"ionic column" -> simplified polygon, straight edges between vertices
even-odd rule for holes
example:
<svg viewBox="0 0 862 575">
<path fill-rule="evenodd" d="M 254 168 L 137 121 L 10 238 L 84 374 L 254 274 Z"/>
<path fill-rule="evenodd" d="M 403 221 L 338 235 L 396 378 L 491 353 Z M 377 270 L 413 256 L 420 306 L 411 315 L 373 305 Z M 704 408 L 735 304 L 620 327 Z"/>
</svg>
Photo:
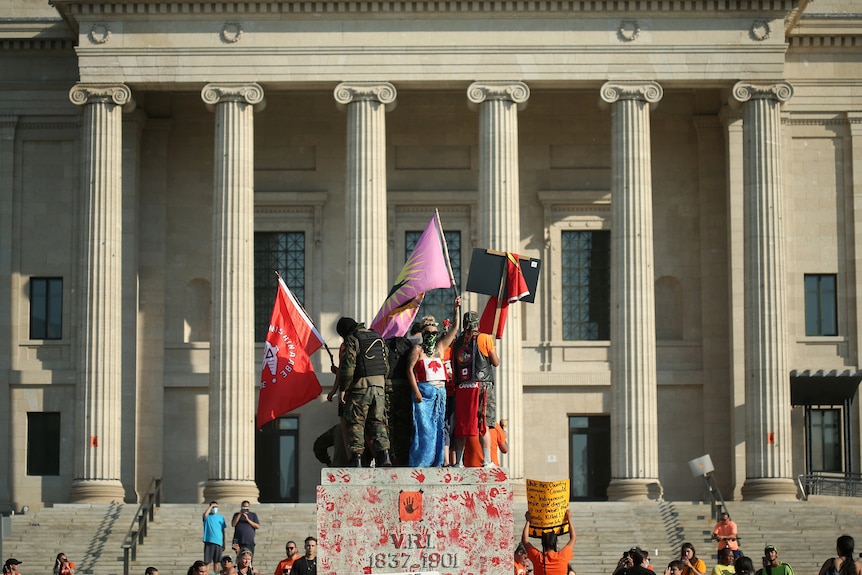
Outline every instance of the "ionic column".
<svg viewBox="0 0 862 575">
<path fill-rule="evenodd" d="M 786 307 L 786 262 L 783 227 L 780 105 L 793 95 L 792 86 L 785 82 L 758 84 L 739 82 L 733 87 L 733 99 L 743 103 L 744 273 L 745 317 L 744 321 L 746 426 L 746 480 L 741 491 L 745 499 L 770 498 L 795 498 L 796 488 L 792 478 L 791 455 L 791 416 Z"/>
<path fill-rule="evenodd" d="M 521 248 L 519 177 L 518 111 L 525 107 L 530 94 L 528 86 L 521 82 L 477 82 L 470 85 L 467 92 L 468 100 L 479 108 L 479 199 L 478 204 L 479 246 L 500 251 L 519 252 Z M 509 307 L 503 337 L 499 344 L 500 366 L 496 369 L 495 378 L 497 405 L 497 419 L 508 419 L 508 426 L 510 450 L 507 456 L 507 466 L 512 477 L 524 477 L 524 439 L 521 340 L 520 305 L 516 304 Z"/>
<path fill-rule="evenodd" d="M 68 94 L 73 103 L 84 107 L 81 162 L 82 220 L 82 238 L 79 268 L 81 274 L 80 359 L 80 380 L 76 388 L 76 428 L 73 455 L 75 459 L 75 476 L 70 493 L 71 502 L 123 502 L 125 493 L 121 480 L 121 418 L 122 310 L 121 302 L 122 286 L 122 113 L 135 107 L 130 90 L 126 85 L 77 84 Z"/>
<path fill-rule="evenodd" d="M 658 431 L 655 320 L 653 218 L 649 110 L 662 98 L 663 90 L 656 82 L 607 82 L 601 88 L 601 99 L 612 107 L 612 146 L 611 321 L 612 445 L 612 479 L 608 489 L 608 497 L 613 500 L 645 499 L 660 495 L 658 472 Z"/>
<path fill-rule="evenodd" d="M 207 84 L 201 92 L 202 99 L 215 114 L 212 295 L 210 358 L 208 480 L 204 488 L 204 500 L 239 501 L 245 499 L 256 501 L 259 492 L 254 480 L 255 458 L 255 391 L 250 379 L 256 369 L 253 329 L 254 245 L 254 149 L 253 112 L 265 105 L 262 87 L 253 84 Z"/>
<path fill-rule="evenodd" d="M 339 84 L 334 91 L 334 97 L 338 104 L 346 108 L 348 116 L 345 184 L 346 240 L 345 314 L 367 324 L 371 322 L 385 299 L 389 286 L 387 271 L 387 200 L 386 169 L 385 112 L 394 108 L 396 90 L 392 84 L 381 82 L 374 83 L 353 82 Z"/>
</svg>

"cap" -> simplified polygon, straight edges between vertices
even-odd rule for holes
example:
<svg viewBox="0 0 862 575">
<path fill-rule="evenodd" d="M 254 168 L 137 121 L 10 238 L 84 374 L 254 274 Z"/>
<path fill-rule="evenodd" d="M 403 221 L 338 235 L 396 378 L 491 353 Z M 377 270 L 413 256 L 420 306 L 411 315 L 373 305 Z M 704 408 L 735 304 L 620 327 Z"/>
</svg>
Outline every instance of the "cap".
<svg viewBox="0 0 862 575">
<path fill-rule="evenodd" d="M 463 319 L 464 329 L 476 329 L 479 324 L 479 318 L 478 313 L 474 311 L 464 313 Z"/>
<path fill-rule="evenodd" d="M 345 338 L 353 332 L 359 324 L 353 318 L 347 317 L 343 317 L 338 320 L 336 328 L 337 333 L 343 338 Z"/>
<path fill-rule="evenodd" d="M 769 553 L 767 552 L 773 551 L 777 553 L 777 549 L 772 545 L 767 545 L 764 549 L 764 553 Z"/>
<path fill-rule="evenodd" d="M 10 558 L 6 560 L 5 565 L 7 568 L 12 565 L 19 565 L 23 562 L 14 558 Z"/>
</svg>

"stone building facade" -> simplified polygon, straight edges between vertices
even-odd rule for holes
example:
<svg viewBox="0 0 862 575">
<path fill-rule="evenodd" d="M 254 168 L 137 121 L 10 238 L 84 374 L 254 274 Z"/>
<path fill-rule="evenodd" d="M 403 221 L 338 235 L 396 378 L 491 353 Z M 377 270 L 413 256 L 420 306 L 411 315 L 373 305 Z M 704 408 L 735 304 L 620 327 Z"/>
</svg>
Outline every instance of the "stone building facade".
<svg viewBox="0 0 862 575">
<path fill-rule="evenodd" d="M 473 248 L 516 252 L 543 261 L 535 304 L 514 304 L 499 349 L 498 408 L 512 431 L 506 464 L 514 478 L 572 479 L 573 498 L 700 499 L 705 489 L 687 462 L 709 453 L 724 498 L 796 498 L 798 476 L 812 471 L 853 472 L 860 466 L 859 384 L 862 268 L 862 92 L 862 12 L 849 0 L 397 0 L 317 1 L 53 0 L 52 4 L 12 0 L 0 19 L 0 341 L 0 510 L 72 501 L 133 501 L 161 476 L 166 500 L 313 501 L 320 470 L 310 443 L 336 421 L 335 408 L 321 398 L 258 432 L 253 425 L 262 340 L 252 327 L 268 320 L 264 258 L 275 257 L 333 350 L 339 345 L 333 324 L 344 314 L 370 323 L 410 250 L 410 241 L 436 210 L 452 240 L 463 290 Z M 331 384 L 328 356 L 314 357 L 324 389 Z M 479 310 L 485 300 L 465 292 L 466 306 Z"/>
</svg>

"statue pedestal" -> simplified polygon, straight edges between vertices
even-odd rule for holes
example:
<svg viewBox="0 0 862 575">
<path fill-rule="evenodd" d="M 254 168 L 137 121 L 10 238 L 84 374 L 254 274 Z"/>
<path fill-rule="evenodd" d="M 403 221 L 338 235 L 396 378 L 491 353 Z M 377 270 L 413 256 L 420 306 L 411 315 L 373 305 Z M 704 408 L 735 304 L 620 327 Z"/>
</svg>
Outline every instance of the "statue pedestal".
<svg viewBox="0 0 862 575">
<path fill-rule="evenodd" d="M 506 470 L 499 468 L 327 468 L 321 472 L 321 485 L 317 488 L 318 571 L 319 575 L 346 575 L 436 572 L 442 575 L 497 575 L 510 572 L 513 559 L 513 495 Z"/>
</svg>

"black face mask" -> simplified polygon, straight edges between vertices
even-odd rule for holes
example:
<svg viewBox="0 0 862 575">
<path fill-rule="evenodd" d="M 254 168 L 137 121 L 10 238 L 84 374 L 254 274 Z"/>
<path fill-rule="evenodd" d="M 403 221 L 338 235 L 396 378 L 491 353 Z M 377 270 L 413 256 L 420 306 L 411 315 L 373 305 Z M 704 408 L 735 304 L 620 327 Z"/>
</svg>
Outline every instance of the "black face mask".
<svg viewBox="0 0 862 575">
<path fill-rule="evenodd" d="M 436 349 L 436 345 L 438 334 L 436 333 L 427 332 L 423 333 L 422 340 L 423 351 L 429 356 L 433 354 Z"/>
</svg>

